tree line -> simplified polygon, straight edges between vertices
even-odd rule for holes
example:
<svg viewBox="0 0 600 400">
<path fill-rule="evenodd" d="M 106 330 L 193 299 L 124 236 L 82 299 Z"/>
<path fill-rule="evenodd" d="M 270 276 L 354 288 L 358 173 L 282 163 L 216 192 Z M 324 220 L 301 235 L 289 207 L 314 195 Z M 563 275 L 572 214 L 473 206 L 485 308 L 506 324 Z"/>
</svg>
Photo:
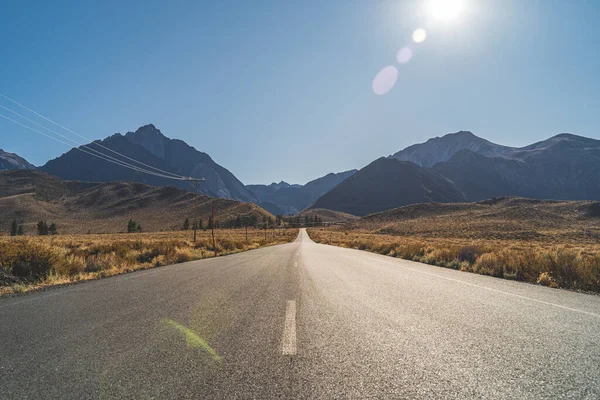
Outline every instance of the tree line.
<svg viewBox="0 0 600 400">
<path fill-rule="evenodd" d="M 262 215 L 262 220 L 255 214 L 239 215 L 235 218 L 224 222 L 219 221 L 215 219 L 214 223 L 214 227 L 226 229 L 235 228 L 251 227 L 263 229 L 268 227 L 299 226 L 322 226 L 323 222 L 322 218 L 318 216 L 311 216 L 305 215 L 304 217 L 298 216 L 287 217 L 282 215 L 277 215 L 274 220 L 271 216 Z M 198 229 L 202 230 L 209 229 L 213 227 L 213 220 L 211 216 L 205 226 L 203 220 L 199 218 L 197 227 L 195 221 L 191 223 L 189 218 L 185 219 L 180 230 Z"/>
<path fill-rule="evenodd" d="M 49 224 L 45 221 L 39 221 L 36 226 L 38 235 L 58 235 L 58 226 L 54 223 Z M 24 224 L 22 221 L 18 223 L 15 218 L 12 222 L 10 230 L 10 236 L 23 236 L 25 233 Z"/>
</svg>

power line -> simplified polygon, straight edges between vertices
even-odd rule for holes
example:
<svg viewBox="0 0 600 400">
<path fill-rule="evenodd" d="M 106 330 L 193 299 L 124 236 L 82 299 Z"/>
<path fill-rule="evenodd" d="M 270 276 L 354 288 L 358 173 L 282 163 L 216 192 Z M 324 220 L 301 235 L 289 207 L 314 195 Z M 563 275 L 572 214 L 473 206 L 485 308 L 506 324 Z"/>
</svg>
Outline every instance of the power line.
<svg viewBox="0 0 600 400">
<path fill-rule="evenodd" d="M 50 119 L 31 109 L 20 103 L 1 93 L 0 92 L 0 96 L 19 106 L 41 118 L 69 132 L 89 141 L 93 144 L 112 152 L 122 157 L 159 172 L 166 175 L 171 175 L 180 179 L 184 178 L 183 176 L 167 171 L 157 168 L 134 159 L 118 152 L 92 140 Z M 41 126 L 50 131 L 55 132 L 46 127 L 36 123 L 9 109 L 5 107 L 0 105 L 0 107 L 4 108 L 34 123 L 39 126 Z M 67 138 L 75 143 L 79 143 L 69 138 Z M 103 154 L 107 157 L 111 157 L 110 156 Z M 58 133 L 58 135 L 63 136 Z M 88 147 L 91 151 L 92 149 Z"/>
<path fill-rule="evenodd" d="M 151 175 L 168 179 L 180 180 L 185 181 L 189 180 L 191 178 L 179 177 L 174 177 L 157 173 L 124 163 L 125 162 L 112 158 L 107 158 L 108 156 L 101 153 L 99 155 L 89 151 L 85 150 L 80 147 L 74 147 L 70 144 L 29 126 L 15 120 L 0 113 L 0 117 L 10 121 L 37 133 L 63 144 L 108 162 L 127 168 L 131 169 L 135 171 L 145 173 Z M 87 149 L 89 149 L 85 146 L 81 146 Z"/>
<path fill-rule="evenodd" d="M 146 169 L 130 164 L 126 162 L 105 154 L 99 151 L 72 139 L 43 125 L 36 122 L 11 109 L 0 104 L 0 108 L 7 110 L 16 115 L 40 127 L 61 137 L 87 149 L 88 150 L 98 154 L 105 160 L 108 161 L 107 158 L 115 161 L 120 163 L 119 165 L 128 167 L 135 168 L 136 171 L 145 173 L 149 172 L 155 175 L 155 172 L 146 170 Z M 182 178 L 184 177 L 175 174 L 171 174 L 176 176 L 173 178 Z"/>
</svg>

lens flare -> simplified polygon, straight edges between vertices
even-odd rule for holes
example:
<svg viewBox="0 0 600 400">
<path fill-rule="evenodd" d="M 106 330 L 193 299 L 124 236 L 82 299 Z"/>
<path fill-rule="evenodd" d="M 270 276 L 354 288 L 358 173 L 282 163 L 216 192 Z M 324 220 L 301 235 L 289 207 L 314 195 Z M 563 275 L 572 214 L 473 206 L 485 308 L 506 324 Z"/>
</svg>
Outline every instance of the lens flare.
<svg viewBox="0 0 600 400">
<path fill-rule="evenodd" d="M 376 75 L 372 83 L 372 88 L 374 93 L 378 95 L 383 95 L 389 92 L 393 88 L 396 83 L 398 76 L 398 70 L 393 66 L 386 66 Z"/>
<path fill-rule="evenodd" d="M 398 51 L 396 57 L 397 62 L 400 64 L 406 64 L 412 59 L 413 55 L 413 54 L 412 50 L 408 47 L 404 47 Z"/>
<path fill-rule="evenodd" d="M 427 33 L 425 29 L 421 28 L 419 28 L 415 30 L 412 35 L 412 38 L 415 43 L 420 43 L 424 42 L 427 37 Z"/>
</svg>

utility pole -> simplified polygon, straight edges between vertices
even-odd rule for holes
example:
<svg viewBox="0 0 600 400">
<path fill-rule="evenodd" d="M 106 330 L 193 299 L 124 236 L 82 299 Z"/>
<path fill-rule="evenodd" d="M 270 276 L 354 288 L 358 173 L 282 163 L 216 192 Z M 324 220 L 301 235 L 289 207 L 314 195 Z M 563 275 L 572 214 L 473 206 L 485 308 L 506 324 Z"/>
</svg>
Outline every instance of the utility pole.
<svg viewBox="0 0 600 400">
<path fill-rule="evenodd" d="M 214 210 L 214 204 L 212 207 L 212 224 L 211 222 L 212 236 L 213 246 L 215 254 L 215 257 L 217 257 L 217 250 L 215 241 L 214 230 L 215 223 Z"/>
<path fill-rule="evenodd" d="M 196 242 L 197 238 L 198 221 L 199 205 L 199 182 L 206 182 L 205 178 L 194 178 L 188 177 L 190 178 L 186 178 L 186 181 L 195 181 L 195 191 L 196 195 L 195 202 L 195 211 L 193 211 L 194 216 L 193 237 L 193 241 Z"/>
</svg>

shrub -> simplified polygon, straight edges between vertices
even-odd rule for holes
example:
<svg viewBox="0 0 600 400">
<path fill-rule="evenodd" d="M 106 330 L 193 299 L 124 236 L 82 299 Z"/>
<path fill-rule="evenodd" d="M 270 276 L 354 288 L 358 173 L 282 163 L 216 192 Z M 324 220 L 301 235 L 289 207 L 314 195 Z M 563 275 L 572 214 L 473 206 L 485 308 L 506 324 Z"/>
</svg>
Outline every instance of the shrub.
<svg viewBox="0 0 600 400">
<path fill-rule="evenodd" d="M 550 254 L 549 260 L 549 272 L 559 285 L 563 287 L 576 287 L 579 280 L 577 268 L 577 253 L 573 250 L 562 248 L 558 248 Z"/>
<path fill-rule="evenodd" d="M 12 275 L 29 279 L 40 279 L 46 276 L 50 273 L 52 268 L 60 259 L 60 254 L 54 249 L 45 244 L 22 241 L 16 247 L 16 251 L 9 255 L 10 256 L 2 261 L 2 267 Z"/>
<path fill-rule="evenodd" d="M 542 272 L 539 276 L 537 280 L 537 283 L 544 286 L 552 287 L 556 288 L 558 286 L 552 277 L 548 272 Z"/>
<path fill-rule="evenodd" d="M 478 258 L 473 266 L 473 271 L 480 274 L 489 275 L 496 277 L 503 277 L 504 273 L 504 264 L 502 258 L 503 258 L 499 252 L 494 252 L 492 253 L 485 253 L 478 257 Z"/>
<path fill-rule="evenodd" d="M 113 252 L 106 254 L 89 255 L 86 260 L 85 272 L 95 272 L 107 270 L 111 269 L 117 265 L 117 258 L 115 253 Z"/>
<path fill-rule="evenodd" d="M 457 257 L 460 262 L 465 261 L 471 264 L 474 264 L 478 257 L 482 253 L 481 249 L 478 248 L 474 246 L 464 246 L 459 249 Z"/>
<path fill-rule="evenodd" d="M 68 276 L 72 276 L 85 271 L 86 265 L 86 261 L 83 256 L 72 255 L 68 255 L 60 258 L 53 266 L 53 270 L 57 275 Z"/>
</svg>

